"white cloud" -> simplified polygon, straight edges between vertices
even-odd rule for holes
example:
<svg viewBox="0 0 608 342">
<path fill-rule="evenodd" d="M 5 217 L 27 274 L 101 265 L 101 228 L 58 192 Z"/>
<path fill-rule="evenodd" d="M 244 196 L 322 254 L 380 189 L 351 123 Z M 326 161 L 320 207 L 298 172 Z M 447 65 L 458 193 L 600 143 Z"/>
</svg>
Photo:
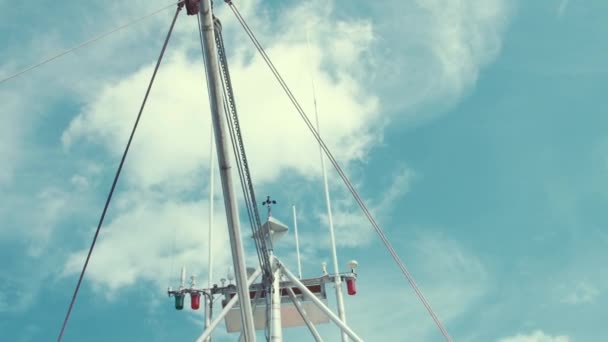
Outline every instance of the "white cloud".
<svg viewBox="0 0 608 342">
<path fill-rule="evenodd" d="M 176 286 L 180 267 L 185 266 L 189 275 L 193 274 L 201 277 L 198 282 L 207 280 L 204 276 L 207 268 L 208 232 L 207 203 L 202 201 L 183 202 L 165 201 L 150 194 L 130 194 L 128 210 L 116 216 L 110 223 L 103 227 L 86 277 L 98 287 L 109 290 L 111 294 L 123 287 L 133 285 L 138 281 L 150 281 L 161 287 L 171 285 Z M 228 265 L 230 252 L 227 242 L 225 220 L 217 220 L 214 226 L 214 265 Z M 82 267 L 87 251 L 83 249 L 69 257 L 65 266 L 64 275 L 76 274 Z M 216 217 L 221 217 L 218 212 Z"/>
<path fill-rule="evenodd" d="M 339 45 L 342 59 L 348 54 L 351 61 L 347 64 L 332 61 L 330 74 L 321 68 L 322 60 L 331 57 L 334 50 L 327 51 L 320 45 L 313 46 L 310 59 L 304 38 L 301 33 L 287 32 L 267 47 L 268 52 L 306 108 L 310 109 L 312 101 L 309 96 L 301 96 L 311 92 L 309 70 L 312 65 L 315 74 L 323 135 L 337 157 L 343 162 L 363 158 L 373 142 L 379 139 L 379 125 L 370 124 L 378 114 L 377 98 L 348 74 L 361 53 L 362 48 L 369 44 L 369 38 L 349 37 L 345 32 L 352 29 L 363 29 L 369 31 L 369 26 L 358 22 L 342 22 L 336 35 L 326 39 L 330 44 Z M 191 174 L 207 161 L 207 138 L 209 130 L 208 107 L 200 60 L 188 60 L 183 49 L 172 54 L 162 66 L 134 142 L 128 168 L 133 180 L 145 187 L 165 182 L 169 179 Z M 292 169 L 304 175 L 318 172 L 318 148 L 289 101 L 259 58 L 250 59 L 245 52 L 231 57 L 231 69 L 248 155 L 257 181 L 273 180 L 281 171 Z M 101 141 L 107 148 L 115 153 L 121 152 L 153 68 L 149 66 L 115 84 L 111 84 L 71 122 L 62 139 L 68 147 L 83 138 L 93 141 Z M 313 14 L 299 8 L 288 16 L 303 26 Z M 314 32 L 318 35 L 330 24 L 326 24 Z M 271 163 L 267 162 L 269 153 L 276 156 Z"/>
<path fill-rule="evenodd" d="M 365 159 L 371 148 L 382 139 L 382 130 L 388 119 L 382 111 L 390 107 L 409 108 L 413 104 L 440 99 L 446 94 L 457 96 L 473 85 L 480 68 L 494 58 L 500 45 L 499 33 L 504 25 L 504 7 L 502 1 L 491 1 L 475 7 L 471 2 L 409 4 L 393 1 L 394 10 L 383 10 L 383 22 L 348 18 L 330 3 L 312 2 L 283 10 L 275 20 L 270 20 L 257 1 L 251 3 L 244 11 L 260 36 L 269 53 L 309 115 L 313 114 L 309 71 L 312 66 L 317 90 L 322 134 L 341 163 Z M 130 285 L 141 279 L 165 283 L 159 277 L 169 266 L 170 227 L 177 224 L 193 234 L 206 224 L 205 217 L 198 214 L 206 202 L 173 196 L 181 191 L 196 188 L 196 180 L 205 169 L 208 157 L 209 118 L 202 63 L 189 57 L 198 54 L 193 19 L 183 16 L 161 68 L 132 147 L 121 183 L 126 185 L 126 193 L 115 203 L 118 213 L 108 219 L 91 265 L 91 280 L 110 289 Z M 54 96 L 75 95 L 83 105 L 61 137 L 67 152 L 99 144 L 114 157 L 121 154 L 150 76 L 158 44 L 150 44 L 150 36 L 166 29 L 166 17 L 100 43 L 90 49 L 79 52 L 78 64 L 68 57 L 24 83 L 30 88 L 35 83 L 46 85 L 44 103 Z M 319 177 L 318 148 L 288 101 L 260 59 L 253 55 L 250 43 L 227 33 L 237 31 L 234 21 L 223 16 L 237 103 L 254 178 L 258 182 L 272 182 L 283 172 L 308 177 Z M 175 263 L 191 263 L 198 259 L 205 239 L 193 238 L 194 242 L 186 242 Z M 397 177 L 386 198 L 397 197 L 408 191 L 409 177 L 406 173 Z M 335 207 L 337 228 L 361 221 L 342 209 L 339 198 Z M 97 182 L 85 170 L 72 177 L 72 184 L 82 190 Z M 82 250 L 70 256 L 66 264 L 65 274 L 77 272 L 84 259 Z M 411 22 L 402 17 L 403 10 L 401 6 L 412 7 L 419 19 Z M 312 46 L 308 51 L 304 27 L 310 27 Z M 115 51 L 135 51 L 145 45 L 141 53 L 114 55 Z M 360 241 L 373 232 L 367 223 L 361 230 L 366 232 Z M 137 204 L 131 198 L 153 197 Z M 387 35 L 386 21 L 395 24 Z M 131 69 L 143 61 L 148 64 L 137 70 Z M 112 21 L 123 22 L 117 15 L 111 15 Z M 220 254 L 218 258 L 225 261 L 226 255 Z"/>
<path fill-rule="evenodd" d="M 13 92 L 0 89 L 0 103 L 2 103 L 2 112 L 0 116 L 0 188 L 4 185 L 9 184 L 13 178 L 16 167 L 20 162 L 23 149 L 22 137 L 24 129 L 20 113 L 24 106 L 19 97 Z"/>
<path fill-rule="evenodd" d="M 372 11 L 383 18 L 376 25 L 377 42 L 373 54 L 375 58 L 373 75 L 376 83 L 383 94 L 388 95 L 384 100 L 384 104 L 394 110 L 409 110 L 406 120 L 429 119 L 429 114 L 416 114 L 411 111 L 422 105 L 437 104 L 444 105 L 453 103 L 472 88 L 477 80 L 481 69 L 494 60 L 500 51 L 502 35 L 507 23 L 510 10 L 508 1 L 500 0 L 481 1 L 469 0 L 457 0 L 407 1 L 392 0 L 372 3 Z"/>
<path fill-rule="evenodd" d="M 348 321 L 365 340 L 379 340 L 394 341 L 401 340 L 405 331 L 409 340 L 418 341 L 427 341 L 438 340 L 440 335 L 429 314 L 416 296 L 403 276 L 391 262 L 388 266 L 379 260 L 367 260 L 374 263 L 362 265 L 358 282 L 359 292 L 355 297 L 347 297 Z M 450 332 L 450 322 L 464 316 L 487 292 L 490 287 L 487 271 L 481 260 L 456 241 L 442 235 L 425 233 L 412 238 L 400 245 L 404 249 L 412 251 L 407 258 L 410 262 L 416 264 L 415 275 L 421 289 L 442 322 Z"/>
<path fill-rule="evenodd" d="M 366 245 L 370 243 L 375 235 L 373 228 L 365 216 L 348 191 L 344 187 L 341 179 L 337 179 L 337 175 L 332 175 L 334 183 L 340 184 L 331 192 L 332 204 L 332 214 L 335 230 L 337 245 L 345 247 L 358 247 Z M 378 192 L 380 198 L 375 198 L 363 199 L 377 221 L 383 226 L 381 223 L 391 212 L 394 208 L 394 203 L 404 196 L 410 191 L 411 184 L 416 175 L 409 167 L 401 166 L 401 168 L 397 169 L 392 176 L 390 183 L 383 190 Z M 320 213 L 320 219 L 324 227 L 328 226 L 327 212 L 325 210 Z M 356 184 L 355 188 L 360 188 Z"/>
<path fill-rule="evenodd" d="M 561 0 L 558 7 L 557 12 L 558 17 L 562 17 L 566 10 L 568 6 L 569 2 L 569 0 Z"/>
<path fill-rule="evenodd" d="M 546 335 L 542 330 L 538 330 L 528 334 L 518 334 L 514 336 L 510 337 L 506 337 L 499 340 L 499 342 L 570 342 L 570 337 L 562 335 L 556 336 Z"/>
<path fill-rule="evenodd" d="M 590 283 L 584 282 L 580 282 L 573 287 L 574 288 L 569 288 L 567 294 L 562 298 L 562 302 L 574 305 L 588 303 L 592 302 L 600 293 L 598 289 Z"/>
</svg>

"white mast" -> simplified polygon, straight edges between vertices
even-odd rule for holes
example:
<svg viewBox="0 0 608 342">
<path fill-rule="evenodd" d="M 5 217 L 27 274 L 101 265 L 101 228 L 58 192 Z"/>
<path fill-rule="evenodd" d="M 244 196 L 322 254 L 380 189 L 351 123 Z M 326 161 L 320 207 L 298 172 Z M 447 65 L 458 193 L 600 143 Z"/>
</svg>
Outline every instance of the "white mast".
<svg viewBox="0 0 608 342">
<path fill-rule="evenodd" d="M 325 160 L 321 146 L 319 144 L 319 150 L 321 161 L 321 165 L 324 184 L 325 197 L 327 210 L 330 235 L 330 242 L 333 262 L 335 281 L 335 288 L 338 312 L 338 316 L 343 323 L 346 323 L 344 303 L 342 288 L 342 281 L 339 272 L 335 238 L 331 204 Z M 320 129 L 315 85 L 312 66 L 310 70 L 314 104 L 314 108 L 317 132 L 320 136 Z M 342 330 L 341 339 L 344 342 L 348 342 L 348 335 Z M 310 56 L 310 41 L 308 31 L 307 34 L 307 44 Z M 309 58 L 310 61 L 313 58 Z"/>
<path fill-rule="evenodd" d="M 231 170 L 232 168 L 229 157 L 228 134 L 226 130 L 225 115 L 223 104 L 224 97 L 220 78 L 217 51 L 215 45 L 214 21 L 212 11 L 211 0 L 202 0 L 200 8 L 201 25 L 206 67 L 210 94 L 209 98 L 217 151 L 226 215 L 237 289 L 240 299 L 240 309 L 243 335 L 246 342 L 255 341 L 255 330 L 251 304 L 248 287 L 243 245 L 241 238 L 238 217 L 238 210 L 233 186 Z"/>
<path fill-rule="evenodd" d="M 299 246 L 298 230 L 297 221 L 296 208 L 294 204 L 292 207 L 293 214 L 294 230 L 296 247 L 297 261 L 298 271 L 298 275 L 301 280 L 302 278 L 302 273 L 301 262 Z"/>
<path fill-rule="evenodd" d="M 213 272 L 213 236 L 214 214 L 214 175 L 215 171 L 214 150 L 214 141 L 213 126 L 211 123 L 210 128 L 210 140 L 209 185 L 209 203 L 208 246 L 208 288 L 212 288 Z M 209 326 L 211 321 L 212 311 L 212 302 L 205 295 L 205 318 L 204 325 L 205 331 Z M 209 337 L 205 342 L 211 342 L 211 337 Z"/>
</svg>

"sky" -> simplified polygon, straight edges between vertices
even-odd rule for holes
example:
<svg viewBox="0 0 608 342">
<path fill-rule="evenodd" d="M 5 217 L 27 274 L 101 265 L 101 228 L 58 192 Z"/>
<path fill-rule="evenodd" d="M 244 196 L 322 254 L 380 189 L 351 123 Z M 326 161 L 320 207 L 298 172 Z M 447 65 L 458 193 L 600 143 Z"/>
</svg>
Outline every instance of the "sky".
<svg viewBox="0 0 608 342">
<path fill-rule="evenodd" d="M 316 91 L 321 135 L 346 171 L 455 342 L 579 342 L 608 340 L 603 324 L 608 298 L 608 228 L 608 107 L 604 90 L 608 79 L 607 2 L 599 0 L 511 1 L 504 0 L 268 1 L 235 2 L 308 114 L 313 116 L 313 84 Z M 118 164 L 174 11 L 174 7 L 0 85 L 0 257 L 5 261 L 0 271 L 0 341 L 32 341 L 56 339 Z M 195 341 L 202 332 L 202 312 L 175 311 L 165 289 L 178 286 L 181 265 L 203 285 L 208 280 L 207 253 L 212 248 L 214 284 L 230 272 L 231 259 L 219 177 L 215 177 L 213 241 L 209 242 L 210 114 L 195 17 L 181 13 L 142 118 L 63 341 Z M 292 205 L 296 205 L 304 277 L 320 276 L 322 261 L 332 265 L 318 146 L 224 3 L 216 0 L 216 13 L 222 24 L 242 129 L 258 203 L 268 194 L 277 200 L 272 215 L 292 227 Z M 345 272 L 348 259 L 359 261 L 358 295 L 346 296 L 347 322 L 365 341 L 442 341 L 442 336 L 335 172 L 328 170 L 340 266 Z M 99 34 L 170 4 L 166 1 L 98 2 L 64 1 L 0 2 L 0 79 Z M 293 228 L 275 250 L 292 271 L 297 270 Z M 244 211 L 240 213 L 248 265 L 257 261 Z M 307 328 L 285 329 L 285 341 L 311 341 Z M 338 340 L 338 328 L 324 324 L 318 329 L 327 341 Z M 215 341 L 237 340 L 220 326 Z M 328 303 L 336 308 L 330 284 Z"/>
</svg>

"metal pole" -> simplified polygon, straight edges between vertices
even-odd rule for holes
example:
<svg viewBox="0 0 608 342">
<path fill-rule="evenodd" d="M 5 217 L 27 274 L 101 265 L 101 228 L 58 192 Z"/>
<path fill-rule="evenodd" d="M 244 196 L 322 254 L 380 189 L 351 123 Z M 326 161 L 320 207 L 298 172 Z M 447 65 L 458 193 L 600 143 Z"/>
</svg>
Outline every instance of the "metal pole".
<svg viewBox="0 0 608 342">
<path fill-rule="evenodd" d="M 278 261 L 271 254 L 271 259 L 273 263 L 273 267 L 275 270 L 273 277 L 271 300 L 270 341 L 277 342 L 282 342 L 282 334 L 281 311 L 281 301 L 280 276 L 281 274 L 280 269 L 278 266 Z"/>
<path fill-rule="evenodd" d="M 208 330 L 211 321 L 210 317 L 211 313 L 211 307 L 209 298 L 205 295 L 204 298 L 204 313 L 205 317 L 204 326 L 204 331 Z M 209 338 L 203 341 L 204 342 L 210 342 L 211 338 L 210 336 Z"/>
<path fill-rule="evenodd" d="M 300 279 L 302 278 L 301 257 L 300 259 L 299 241 L 298 232 L 297 219 L 296 208 L 294 204 L 292 207 L 293 214 L 294 228 L 295 235 L 296 251 L 297 257 L 298 275 Z"/>
<path fill-rule="evenodd" d="M 232 255 L 237 288 L 237 292 L 242 299 L 240 304 L 243 333 L 246 341 L 251 342 L 255 341 L 255 328 L 248 288 L 246 284 L 246 268 L 238 218 L 238 210 L 233 186 L 227 136 L 223 103 L 223 91 L 221 86 L 217 53 L 215 42 L 214 22 L 211 5 L 211 0 L 202 0 L 200 10 L 204 47 L 206 68 L 209 81 L 211 115 L 212 115 L 220 173 Z"/>
<path fill-rule="evenodd" d="M 355 333 L 337 316 L 315 295 L 295 276 L 281 263 L 279 264 L 284 275 L 296 285 L 308 299 L 309 299 L 322 311 L 345 333 L 356 342 L 362 342 L 363 340 Z"/>
<path fill-rule="evenodd" d="M 290 286 L 286 288 L 288 294 L 290 298 L 294 304 L 298 312 L 303 319 L 310 331 L 314 338 L 318 342 L 324 342 L 316 329 L 316 328 L 312 322 L 309 319 L 304 308 L 302 306 L 301 302 L 297 298 Z"/>
<path fill-rule="evenodd" d="M 185 288 L 186 270 L 185 266 L 182 266 L 181 270 L 180 279 L 180 290 Z"/>
<path fill-rule="evenodd" d="M 334 284 L 336 295 L 338 314 L 340 318 L 343 322 L 346 322 L 344 302 L 342 290 L 342 282 L 339 273 L 337 254 L 331 205 L 327 173 L 325 163 L 325 158 L 321 147 L 319 144 L 319 150 L 324 184 L 324 188 L 330 234 L 330 242 L 334 269 L 335 279 Z M 313 95 L 314 107 L 317 133 L 320 135 L 320 130 L 318 110 L 315 85 L 312 66 L 310 68 L 310 73 Z M 342 331 L 341 338 L 342 342 L 347 342 L 349 337 Z M 310 56 L 310 40 L 308 30 L 307 31 L 307 45 L 309 54 Z"/>
<path fill-rule="evenodd" d="M 214 215 L 214 176 L 215 172 L 214 149 L 214 144 L 213 123 L 210 126 L 210 165 L 209 170 L 210 174 L 209 179 L 209 210 L 208 253 L 208 288 L 212 289 L 213 269 L 213 237 Z M 205 299 L 205 320 L 204 325 L 206 331 L 211 321 L 212 311 L 211 302 Z M 211 337 L 210 337 L 203 342 L 211 342 Z"/>
<path fill-rule="evenodd" d="M 218 316 L 212 321 L 207 330 L 205 330 L 201 336 L 197 340 L 197 342 L 202 342 L 209 338 L 213 332 L 225 317 L 231 309 L 232 309 L 239 299 L 239 295 L 238 292 L 235 296 L 230 299 Z M 247 281 L 247 287 L 249 287 L 261 273 L 261 269 L 259 267 L 249 278 Z M 243 301 L 240 301 L 241 305 L 243 305 Z"/>
<path fill-rule="evenodd" d="M 210 169 L 209 184 L 209 220 L 208 243 L 209 241 L 208 250 L 208 288 L 212 288 L 213 268 L 213 236 L 214 214 L 214 176 L 215 172 L 214 147 L 214 142 L 213 125 L 211 125 L 210 140 L 210 164 L 209 171 Z"/>
</svg>

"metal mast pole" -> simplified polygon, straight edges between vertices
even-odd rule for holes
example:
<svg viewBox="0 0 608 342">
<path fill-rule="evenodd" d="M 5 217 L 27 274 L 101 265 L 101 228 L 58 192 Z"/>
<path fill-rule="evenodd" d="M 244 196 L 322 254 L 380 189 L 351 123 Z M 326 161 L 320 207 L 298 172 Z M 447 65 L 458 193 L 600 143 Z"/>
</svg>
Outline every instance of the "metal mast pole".
<svg viewBox="0 0 608 342">
<path fill-rule="evenodd" d="M 301 259 L 300 255 L 299 244 L 298 232 L 297 219 L 296 208 L 294 204 L 292 207 L 293 213 L 294 229 L 295 233 L 296 253 L 297 257 L 298 275 L 301 280 L 302 277 Z"/>
<path fill-rule="evenodd" d="M 212 13 L 211 0 L 201 0 L 200 13 L 206 66 L 209 82 L 209 98 L 214 129 L 219 166 L 230 241 L 237 288 L 240 300 L 242 331 L 246 342 L 255 341 L 255 330 L 251 304 L 248 287 L 243 245 L 241 238 L 238 217 L 238 210 L 233 186 L 231 170 L 232 166 L 229 158 L 228 135 L 226 130 L 223 92 L 220 78 L 217 51 L 215 45 L 214 19 Z"/>
<path fill-rule="evenodd" d="M 209 173 L 210 171 L 209 180 L 209 204 L 208 249 L 208 288 L 212 289 L 213 273 L 213 235 L 214 213 L 214 176 L 215 172 L 214 149 L 214 142 L 213 123 L 210 126 L 210 162 Z M 212 311 L 212 301 L 205 296 L 205 319 L 204 326 L 206 330 L 209 326 L 211 321 Z M 211 342 L 211 337 L 209 337 L 205 342 Z"/>
<path fill-rule="evenodd" d="M 334 271 L 335 281 L 334 283 L 337 303 L 338 315 L 341 321 L 345 323 L 346 321 L 341 277 L 338 275 L 339 271 L 333 222 L 330 194 L 329 192 L 328 179 L 325 163 L 325 157 L 321 147 L 319 144 L 319 150 L 320 154 L 326 204 L 330 235 L 330 243 L 331 247 Z M 317 131 L 320 135 L 320 129 L 315 86 L 312 67 L 311 68 L 311 79 L 313 95 L 316 126 Z M 348 335 L 342 330 L 341 337 L 341 342 L 348 342 Z M 310 55 L 310 42 L 307 31 L 307 40 L 309 53 Z"/>
<path fill-rule="evenodd" d="M 271 312 L 270 341 L 275 342 L 282 342 L 282 333 L 281 310 L 281 292 L 280 283 L 281 273 L 279 265 L 277 260 L 272 255 L 272 262 L 275 269 L 272 286 L 271 303 Z"/>
<path fill-rule="evenodd" d="M 334 284 L 335 288 L 338 312 L 339 317 L 341 321 L 346 322 L 344 303 L 341 278 L 338 274 L 339 272 L 337 256 L 334 230 L 331 203 L 329 191 L 328 180 L 323 151 L 319 144 L 319 150 L 320 154 L 325 196 L 330 234 L 330 239 L 335 279 Z M 320 129 L 317 103 L 313 69 L 311 64 L 309 64 L 311 81 L 313 96 L 316 125 L 317 132 L 320 136 Z M 310 52 L 310 36 L 307 28 L 307 47 L 309 55 L 309 60 L 312 60 L 312 56 Z M 342 331 L 341 338 L 342 342 L 348 342 L 348 335 Z"/>
</svg>

